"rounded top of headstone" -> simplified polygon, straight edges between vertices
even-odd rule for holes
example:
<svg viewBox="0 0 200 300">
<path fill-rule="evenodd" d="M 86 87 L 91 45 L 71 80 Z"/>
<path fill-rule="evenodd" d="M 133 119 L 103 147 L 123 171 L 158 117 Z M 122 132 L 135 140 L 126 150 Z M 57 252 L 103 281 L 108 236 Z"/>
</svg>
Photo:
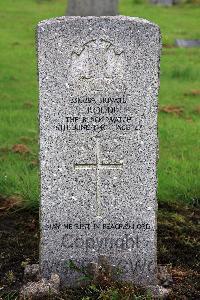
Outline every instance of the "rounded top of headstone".
<svg viewBox="0 0 200 300">
<path fill-rule="evenodd" d="M 75 21 L 86 21 L 90 22 L 101 21 L 106 21 L 104 22 L 111 21 L 116 22 L 120 21 L 129 22 L 133 24 L 144 25 L 149 25 L 149 27 L 154 27 L 158 29 L 159 31 L 159 26 L 156 24 L 148 20 L 142 18 L 136 17 L 132 17 L 119 15 L 117 16 L 89 16 L 85 17 L 81 16 L 66 16 L 60 17 L 44 20 L 38 23 L 38 26 L 39 28 L 50 25 L 57 25 Z"/>
</svg>

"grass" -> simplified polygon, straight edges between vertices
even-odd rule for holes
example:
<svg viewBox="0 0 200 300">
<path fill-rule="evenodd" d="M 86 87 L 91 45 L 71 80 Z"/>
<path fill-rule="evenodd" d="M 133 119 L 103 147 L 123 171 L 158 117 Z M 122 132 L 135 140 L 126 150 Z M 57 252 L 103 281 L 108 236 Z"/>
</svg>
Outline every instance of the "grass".
<svg viewBox="0 0 200 300">
<path fill-rule="evenodd" d="M 0 120 L 1 124 L 0 139 L 0 194 L 4 196 L 20 195 L 29 206 L 37 207 L 39 198 L 38 147 L 38 123 L 37 118 L 38 96 L 35 39 L 35 32 L 36 24 L 41 20 L 57 16 L 64 15 L 66 8 L 66 0 L 51 0 L 47 1 L 25 0 L 7 0 L 0 2 L 0 46 L 1 50 L 0 71 L 0 87 L 1 91 L 0 102 Z M 158 191 L 159 201 L 183 201 L 187 203 L 198 203 L 200 192 L 199 184 L 200 180 L 199 151 L 199 134 L 200 130 L 199 105 L 200 96 L 191 91 L 200 90 L 199 83 L 200 77 L 199 70 L 200 65 L 199 61 L 200 49 L 179 49 L 171 47 L 175 38 L 198 38 L 200 6 L 188 4 L 183 4 L 171 7 L 161 7 L 144 3 L 140 0 L 136 3 L 132 0 L 121 0 L 120 5 L 120 14 L 142 17 L 150 20 L 160 25 L 163 37 L 163 44 L 169 48 L 164 48 L 161 63 L 161 87 L 159 100 L 160 106 L 174 106 L 182 108 L 180 114 L 160 112 L 159 119 L 160 157 L 158 173 L 159 182 Z M 30 149 L 30 153 L 13 153 L 12 148 L 14 144 L 24 144 Z"/>
</svg>

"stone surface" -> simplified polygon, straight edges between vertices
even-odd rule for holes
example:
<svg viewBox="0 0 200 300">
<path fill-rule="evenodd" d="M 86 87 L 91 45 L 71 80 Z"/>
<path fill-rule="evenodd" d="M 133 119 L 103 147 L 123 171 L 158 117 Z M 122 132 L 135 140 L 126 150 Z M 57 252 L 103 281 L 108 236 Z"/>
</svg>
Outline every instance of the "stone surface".
<svg viewBox="0 0 200 300">
<path fill-rule="evenodd" d="M 101 283 L 101 287 L 106 286 L 104 287 L 108 286 L 109 282 L 116 279 L 116 274 L 118 270 L 116 270 L 116 267 L 111 265 L 105 256 L 100 255 L 97 262 L 93 263 L 90 263 L 87 268 L 87 273 L 90 277 L 91 278 L 93 283 L 97 285 L 99 285 L 99 283 Z"/>
<path fill-rule="evenodd" d="M 172 285 L 173 281 L 172 276 L 172 266 L 170 265 L 158 265 L 158 279 L 159 285 L 164 287 L 165 288 L 166 288 Z"/>
<path fill-rule="evenodd" d="M 118 0 L 69 0 L 68 2 L 68 6 L 67 15 L 76 16 L 113 16 L 118 14 L 117 12 Z"/>
<path fill-rule="evenodd" d="M 200 47 L 200 40 L 188 40 L 180 39 L 176 39 L 175 42 L 175 46 L 180 47 L 187 48 L 196 47 Z"/>
<path fill-rule="evenodd" d="M 167 299 L 167 298 L 169 295 L 171 291 L 171 289 L 168 289 L 158 285 L 152 285 L 147 287 L 153 297 L 153 299 L 159 299 L 159 300 L 163 299 Z"/>
<path fill-rule="evenodd" d="M 156 4 L 164 6 L 173 6 L 171 5 L 176 4 L 175 1 L 176 0 L 151 0 L 149 1 L 153 4 Z"/>
<path fill-rule="evenodd" d="M 41 242 L 40 253 L 42 274 L 46 277 L 53 272 L 60 274 L 63 283 L 75 284 L 80 275 L 66 266 L 71 259 L 79 266 L 86 266 L 91 263 L 97 263 L 100 255 L 105 257 L 110 264 L 121 270 L 121 278 L 145 285 L 153 285 L 157 283 L 156 244 L 156 213 L 157 209 L 156 194 L 157 185 L 156 170 L 158 142 L 157 137 L 157 115 L 158 107 L 157 100 L 159 85 L 160 31 L 159 27 L 145 20 L 137 18 L 119 16 L 117 17 L 64 17 L 41 22 L 38 27 L 38 50 L 40 103 L 39 107 L 40 123 L 41 206 Z"/>
<path fill-rule="evenodd" d="M 36 282 L 29 282 L 21 288 L 19 299 L 22 300 L 27 300 L 27 299 L 31 300 L 44 299 L 44 300 L 48 299 L 51 294 L 52 298 L 54 296 L 59 295 L 60 283 L 60 279 L 58 275 L 56 274 L 52 274 L 50 279 L 48 282 L 47 280 L 43 278 Z"/>
<path fill-rule="evenodd" d="M 24 274 L 24 280 L 25 282 L 32 281 L 36 281 L 40 279 L 40 273 L 39 264 L 31 264 L 33 265 L 28 265 L 25 267 Z"/>
</svg>

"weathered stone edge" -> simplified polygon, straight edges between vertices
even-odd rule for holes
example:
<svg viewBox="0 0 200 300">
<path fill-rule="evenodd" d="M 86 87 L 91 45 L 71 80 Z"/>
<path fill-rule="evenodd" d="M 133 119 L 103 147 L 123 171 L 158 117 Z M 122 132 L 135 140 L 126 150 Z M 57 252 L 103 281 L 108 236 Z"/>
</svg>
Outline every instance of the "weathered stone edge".
<svg viewBox="0 0 200 300">
<path fill-rule="evenodd" d="M 113 20 L 130 21 L 128 22 L 139 24 L 149 25 L 158 29 L 159 30 L 160 30 L 159 26 L 156 24 L 148 20 L 142 18 L 136 17 L 132 17 L 120 15 L 116 16 L 99 16 L 101 17 L 95 16 L 83 16 L 85 17 L 79 16 L 65 16 L 48 19 L 42 21 L 38 23 L 38 27 L 42 27 L 46 25 L 50 25 L 54 24 L 65 23 L 66 21 L 83 20 Z"/>
</svg>

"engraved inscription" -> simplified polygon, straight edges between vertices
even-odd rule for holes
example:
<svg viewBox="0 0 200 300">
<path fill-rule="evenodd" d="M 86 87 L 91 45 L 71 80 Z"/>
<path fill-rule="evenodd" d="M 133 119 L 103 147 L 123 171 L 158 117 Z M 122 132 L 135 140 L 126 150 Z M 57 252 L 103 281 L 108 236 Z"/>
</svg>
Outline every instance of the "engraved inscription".
<svg viewBox="0 0 200 300">
<path fill-rule="evenodd" d="M 121 132 L 131 132 L 141 128 L 141 124 L 134 117 L 129 108 L 129 103 L 128 99 L 129 95 L 126 94 L 126 79 L 127 61 L 124 49 L 119 49 L 110 42 L 104 39 L 100 38 L 88 42 L 81 46 L 74 49 L 71 55 L 71 64 L 68 72 L 67 85 L 69 98 L 66 101 L 66 107 L 58 112 L 58 121 L 55 125 L 55 130 L 63 133 L 69 131 L 101 133 L 109 130 Z M 65 113 L 70 110 L 70 113 Z"/>
<path fill-rule="evenodd" d="M 96 144 L 96 161 L 95 163 L 85 164 L 84 163 L 80 164 L 75 164 L 74 167 L 75 170 L 90 169 L 95 169 L 96 171 L 96 211 L 97 217 L 101 217 L 101 205 L 100 186 L 99 180 L 100 178 L 100 170 L 105 169 L 122 169 L 123 167 L 123 161 L 118 162 L 120 163 L 106 164 L 100 161 L 100 151 L 99 140 L 97 137 Z"/>
<path fill-rule="evenodd" d="M 76 94 L 80 92 L 82 93 L 87 91 L 94 92 L 100 92 L 123 91 L 125 82 L 124 81 L 124 77 L 126 69 L 126 63 L 125 54 L 122 49 L 118 49 L 110 42 L 103 39 L 96 39 L 98 40 L 93 40 L 86 43 L 79 49 L 74 50 L 71 55 L 71 64 L 68 75 L 68 82 L 71 92 Z"/>
</svg>

